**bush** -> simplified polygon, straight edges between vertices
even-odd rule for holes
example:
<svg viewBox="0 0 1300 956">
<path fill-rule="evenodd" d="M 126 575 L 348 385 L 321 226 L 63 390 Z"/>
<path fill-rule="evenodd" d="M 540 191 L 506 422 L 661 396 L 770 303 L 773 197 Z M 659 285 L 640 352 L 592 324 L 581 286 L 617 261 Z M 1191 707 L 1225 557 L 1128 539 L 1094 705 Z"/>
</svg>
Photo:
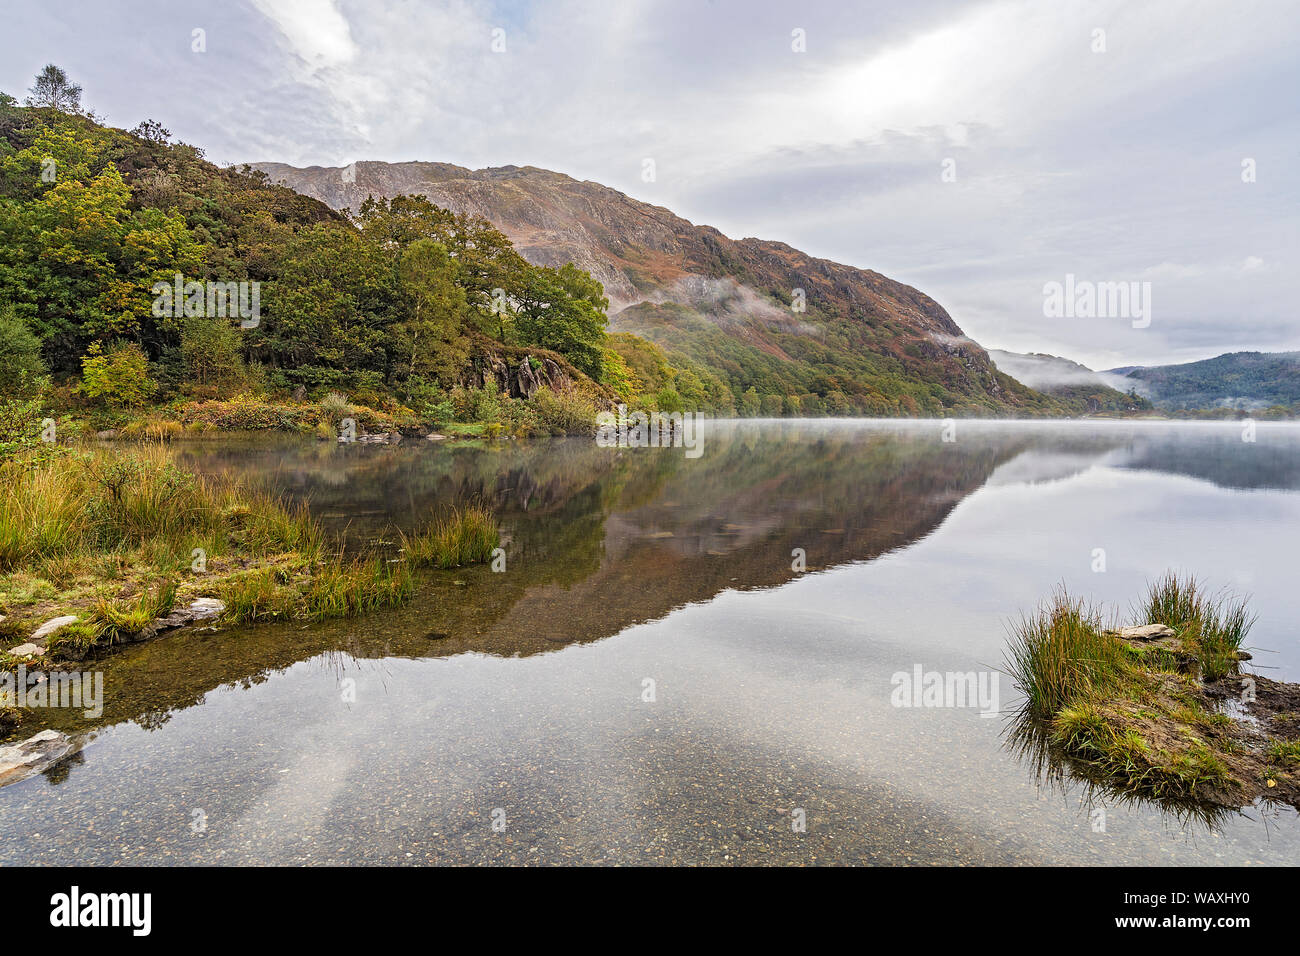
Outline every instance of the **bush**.
<svg viewBox="0 0 1300 956">
<path fill-rule="evenodd" d="M 109 406 L 118 408 L 143 406 L 158 386 L 148 375 L 148 360 L 142 349 L 136 343 L 122 343 L 103 353 L 100 343 L 92 343 L 82 361 L 83 377 L 79 390 L 83 395 Z"/>
<path fill-rule="evenodd" d="M 555 392 L 548 388 L 542 388 L 537 391 L 531 400 L 536 418 L 543 433 L 554 435 L 593 435 L 595 431 L 596 408 L 592 402 L 575 392 Z"/>
</svg>

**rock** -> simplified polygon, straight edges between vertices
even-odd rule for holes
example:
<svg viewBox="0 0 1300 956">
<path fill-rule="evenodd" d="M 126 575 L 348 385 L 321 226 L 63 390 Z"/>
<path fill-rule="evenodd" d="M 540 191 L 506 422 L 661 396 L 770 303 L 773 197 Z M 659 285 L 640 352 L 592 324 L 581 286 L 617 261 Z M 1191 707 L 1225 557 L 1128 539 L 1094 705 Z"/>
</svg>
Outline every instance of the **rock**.
<svg viewBox="0 0 1300 956">
<path fill-rule="evenodd" d="M 516 378 L 512 392 L 517 397 L 531 399 L 541 386 L 532 368 L 531 356 L 526 356 L 517 369 Z"/>
<path fill-rule="evenodd" d="M 447 436 L 434 432 L 432 432 L 425 436 L 427 440 L 434 441 L 440 441 L 447 440 Z"/>
<path fill-rule="evenodd" d="M 154 621 L 131 638 L 132 641 L 139 642 L 150 640 L 162 633 L 192 624 L 199 621 L 214 619 L 226 608 L 223 601 L 213 598 L 199 598 L 192 602 L 188 608 L 175 609 L 167 615 Z"/>
<path fill-rule="evenodd" d="M 1135 640 L 1147 641 L 1162 638 L 1176 636 L 1176 632 L 1167 625 L 1159 624 L 1149 624 L 1120 628 L 1118 633 L 1121 638 Z"/>
<path fill-rule="evenodd" d="M 103 440 L 111 440 L 117 438 L 117 433 L 114 429 L 99 430 L 95 434 L 96 439 Z"/>
<path fill-rule="evenodd" d="M 0 747 L 0 786 L 10 785 L 47 769 L 78 748 L 77 743 L 66 735 L 53 730 L 44 730 L 15 745 Z"/>
<path fill-rule="evenodd" d="M 11 649 L 8 653 L 12 656 L 17 657 L 24 657 L 43 656 L 46 648 L 32 643 L 25 643 Z"/>
<path fill-rule="evenodd" d="M 38 628 L 31 636 L 31 641 L 35 642 L 45 638 L 64 627 L 77 622 L 78 618 L 74 615 L 65 615 L 49 620 Z"/>
<path fill-rule="evenodd" d="M 225 605 L 223 601 L 215 598 L 198 598 L 190 604 L 189 610 L 193 612 L 195 620 L 203 620 L 215 617 L 224 611 Z"/>
</svg>

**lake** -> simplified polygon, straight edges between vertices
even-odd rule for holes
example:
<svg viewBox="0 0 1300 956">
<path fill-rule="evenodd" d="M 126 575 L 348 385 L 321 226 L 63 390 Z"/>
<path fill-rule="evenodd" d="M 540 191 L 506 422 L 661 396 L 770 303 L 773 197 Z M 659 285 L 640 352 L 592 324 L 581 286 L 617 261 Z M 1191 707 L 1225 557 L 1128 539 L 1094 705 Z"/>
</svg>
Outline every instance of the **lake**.
<svg viewBox="0 0 1300 956">
<path fill-rule="evenodd" d="M 397 534 L 442 504 L 486 500 L 502 519 L 505 568 L 426 573 L 411 605 L 355 621 L 178 632 L 102 660 L 106 704 L 101 718 L 49 711 L 49 725 L 86 736 L 81 753 L 46 773 L 0 790 L 0 863 L 1017 864 L 1293 864 L 1300 849 L 1300 823 L 1292 811 L 1251 809 L 1208 823 L 1047 771 L 1008 742 L 1016 692 L 1002 668 L 1009 623 L 1060 586 L 1125 612 L 1153 578 L 1172 568 L 1250 596 L 1259 619 L 1247 642 L 1262 674 L 1300 681 L 1300 587 L 1296 587 L 1293 533 L 1300 524 L 1300 426 L 1261 423 L 1250 442 L 1239 423 L 964 422 L 946 436 L 940 421 L 708 422 L 698 459 L 677 448 L 611 449 L 580 439 L 451 446 L 422 442 L 370 447 L 285 439 L 178 444 L 185 465 L 203 473 L 240 473 L 308 505 L 350 549 L 397 550 Z M 980 706 L 899 706 L 898 690 L 918 672 L 980 675 Z"/>
</svg>

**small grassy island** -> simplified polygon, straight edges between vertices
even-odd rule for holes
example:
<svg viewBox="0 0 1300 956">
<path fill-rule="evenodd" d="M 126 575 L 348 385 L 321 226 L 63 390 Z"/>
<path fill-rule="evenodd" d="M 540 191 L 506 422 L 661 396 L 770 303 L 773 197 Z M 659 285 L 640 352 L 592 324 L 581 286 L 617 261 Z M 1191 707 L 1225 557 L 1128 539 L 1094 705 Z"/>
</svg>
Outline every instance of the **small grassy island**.
<svg viewBox="0 0 1300 956">
<path fill-rule="evenodd" d="M 1061 592 L 1015 625 L 1007 665 L 1025 699 L 1015 732 L 1020 743 L 1032 742 L 1059 759 L 1063 757 L 1084 776 L 1124 794 L 1210 808 L 1241 808 L 1260 798 L 1300 807 L 1300 687 L 1241 672 L 1241 662 L 1251 657 L 1240 648 L 1254 620 L 1245 601 L 1206 592 L 1196 580 L 1170 574 L 1153 584 L 1137 612 L 1138 624 L 1122 628 L 1103 622 L 1103 612 Z"/>
</svg>

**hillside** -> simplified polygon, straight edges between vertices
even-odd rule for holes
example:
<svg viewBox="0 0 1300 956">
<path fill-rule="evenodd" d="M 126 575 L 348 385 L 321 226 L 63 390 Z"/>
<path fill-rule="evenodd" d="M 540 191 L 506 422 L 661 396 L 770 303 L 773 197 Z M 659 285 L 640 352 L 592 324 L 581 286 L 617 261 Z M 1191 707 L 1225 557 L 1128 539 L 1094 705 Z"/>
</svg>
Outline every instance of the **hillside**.
<svg viewBox="0 0 1300 956">
<path fill-rule="evenodd" d="M 1151 404 L 1123 382 L 1120 376 L 1110 372 L 1100 373 L 1072 360 L 1041 353 L 1019 353 L 990 349 L 989 355 L 999 369 L 1029 387 L 1057 397 L 1074 405 L 1080 405 L 1088 412 L 1123 413 L 1150 410 Z"/>
<path fill-rule="evenodd" d="M 30 434 L 47 412 L 65 412 L 103 428 L 150 416 L 194 426 L 316 429 L 324 437 L 344 414 L 364 426 L 414 428 L 456 420 L 518 435 L 589 430 L 597 407 L 635 396 L 609 346 L 600 284 L 570 265 L 556 270 L 529 264 L 485 221 L 455 216 L 423 200 L 371 205 L 364 217 L 345 218 L 322 203 L 247 172 L 215 167 L 196 147 L 174 142 L 160 124 L 148 122 L 130 132 L 104 126 L 79 109 L 23 108 L 0 93 L 0 351 L 8 360 L 0 371 L 0 399 L 30 403 L 5 409 L 0 446 Z M 205 401 L 226 402 L 226 408 L 194 407 Z"/>
<path fill-rule="evenodd" d="M 268 177 L 340 210 L 360 210 L 367 198 L 416 194 L 456 213 L 485 218 L 502 231 L 529 262 L 553 267 L 572 262 L 601 282 L 610 301 L 610 330 L 635 333 L 659 345 L 684 378 L 719 379 L 725 388 L 707 390 L 743 414 L 967 414 L 1018 415 L 1067 414 L 1082 410 L 1077 404 L 1037 393 L 997 370 L 982 347 L 968 338 L 939 304 L 921 292 L 878 273 L 811 257 L 783 243 L 756 239 L 732 240 L 709 226 L 697 226 L 663 208 L 640 202 L 605 186 L 529 166 L 471 170 L 449 164 L 359 162 L 343 168 L 298 168 L 273 162 L 254 165 Z M 639 354 L 635 345 L 619 349 L 632 367 L 652 371 L 657 359 Z"/>
<path fill-rule="evenodd" d="M 1112 369 L 1109 373 L 1150 399 L 1159 408 L 1167 410 L 1232 409 L 1255 411 L 1276 407 L 1296 409 L 1300 404 L 1300 352 L 1263 353 L 1259 352 L 1236 352 L 1196 362 L 1173 365 Z"/>
</svg>

